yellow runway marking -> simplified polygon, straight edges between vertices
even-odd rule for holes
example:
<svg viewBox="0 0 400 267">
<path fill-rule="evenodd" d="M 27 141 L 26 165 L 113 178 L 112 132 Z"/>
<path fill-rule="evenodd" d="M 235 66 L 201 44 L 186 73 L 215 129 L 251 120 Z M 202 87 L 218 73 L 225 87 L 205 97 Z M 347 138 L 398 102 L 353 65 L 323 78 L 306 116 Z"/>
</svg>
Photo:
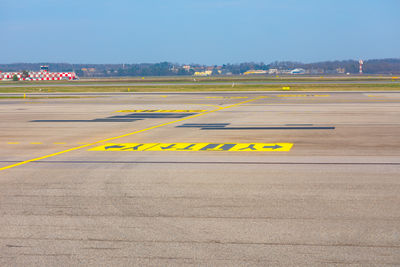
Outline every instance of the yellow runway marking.
<svg viewBox="0 0 400 267">
<path fill-rule="evenodd" d="M 224 107 L 190 116 L 169 122 L 157 125 L 140 130 L 129 133 L 122 135 L 102 140 L 88 144 L 61 151 L 56 153 L 51 154 L 36 158 L 24 161 L 14 164 L 10 165 L 0 168 L 0 171 L 8 169 L 22 165 L 32 162 L 37 161 L 55 156 L 84 148 L 94 145 L 111 141 L 120 138 L 129 136 L 147 131 L 168 125 L 183 121 L 201 116 L 218 111 L 230 108 L 237 106 L 263 98 L 264 97 L 259 97 L 252 99 L 241 102 Z"/>
<path fill-rule="evenodd" d="M 7 144 L 21 144 L 18 142 L 7 142 Z"/>
<path fill-rule="evenodd" d="M 198 113 L 208 111 L 206 110 L 120 110 L 115 112 L 122 112 L 139 113 Z"/>
<path fill-rule="evenodd" d="M 41 142 L 30 142 L 30 144 L 44 144 Z"/>
<path fill-rule="evenodd" d="M 109 143 L 101 146 L 89 149 L 88 151 L 224 151 L 247 152 L 267 152 L 275 151 L 279 152 L 286 151 L 290 151 L 293 145 L 292 143 L 125 143 L 121 144 Z"/>
</svg>

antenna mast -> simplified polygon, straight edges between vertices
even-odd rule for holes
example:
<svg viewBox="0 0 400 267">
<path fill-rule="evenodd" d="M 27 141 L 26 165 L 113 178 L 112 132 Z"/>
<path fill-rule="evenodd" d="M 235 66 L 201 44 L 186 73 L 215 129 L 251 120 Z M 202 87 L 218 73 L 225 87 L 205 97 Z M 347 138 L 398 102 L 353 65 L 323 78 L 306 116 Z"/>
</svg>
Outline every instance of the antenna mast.
<svg viewBox="0 0 400 267">
<path fill-rule="evenodd" d="M 364 64 L 363 60 L 359 60 L 359 74 L 363 74 L 363 64 Z"/>
</svg>

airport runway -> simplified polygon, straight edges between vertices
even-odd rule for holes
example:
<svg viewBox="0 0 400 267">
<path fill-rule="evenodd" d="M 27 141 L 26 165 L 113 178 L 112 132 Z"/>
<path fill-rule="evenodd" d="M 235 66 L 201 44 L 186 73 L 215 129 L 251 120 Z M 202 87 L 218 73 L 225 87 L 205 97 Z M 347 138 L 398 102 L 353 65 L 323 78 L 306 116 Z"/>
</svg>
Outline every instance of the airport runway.
<svg viewBox="0 0 400 267">
<path fill-rule="evenodd" d="M 400 263 L 400 93 L 370 92 L 335 93 L 327 92 L 249 92 L 229 93 L 150 93 L 98 94 L 102 97 L 25 99 L 0 99 L 0 265 L 8 266 L 23 265 L 49 266 L 70 265 L 121 266 L 136 265 L 278 266 L 319 265 L 394 266 Z"/>
<path fill-rule="evenodd" d="M 178 86 L 209 85 L 233 85 L 231 84 L 240 85 L 297 85 L 295 84 L 304 85 L 333 84 L 399 84 L 400 82 L 399 80 L 391 81 L 390 80 L 384 81 L 354 81 L 348 81 L 272 81 L 262 82 L 258 81 L 252 82 L 235 82 L 237 81 L 229 82 L 175 82 L 167 83 L 159 82 L 121 82 L 117 83 L 113 82 L 88 82 L 84 81 L 80 82 L 76 81 L 67 83 L 34 83 L 16 84 L 10 83 L 4 84 L 0 84 L 0 88 L 3 87 L 21 88 L 22 87 L 31 88 L 35 88 L 39 87 L 43 88 L 52 87 L 114 87 L 122 86 L 120 87 L 133 86 L 137 87 L 148 86 L 157 86 L 161 87 L 170 86 Z"/>
</svg>

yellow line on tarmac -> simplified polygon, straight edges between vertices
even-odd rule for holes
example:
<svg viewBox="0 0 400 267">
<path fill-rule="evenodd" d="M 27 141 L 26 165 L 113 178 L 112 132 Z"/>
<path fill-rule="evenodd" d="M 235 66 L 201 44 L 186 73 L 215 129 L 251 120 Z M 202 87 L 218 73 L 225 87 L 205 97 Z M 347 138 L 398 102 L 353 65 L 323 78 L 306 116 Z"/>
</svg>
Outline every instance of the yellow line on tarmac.
<svg viewBox="0 0 400 267">
<path fill-rule="evenodd" d="M 243 104 L 257 100 L 263 98 L 263 96 L 248 100 L 213 110 L 204 112 L 184 118 L 165 123 L 150 127 L 140 130 L 122 135 L 114 137 L 109 138 L 80 146 L 65 150 L 51 154 L 36 158 L 27 160 L 0 168 L 0 171 L 8 169 L 22 165 L 32 162 L 37 161 L 55 156 L 69 152 L 77 150 L 97 144 L 102 143 L 121 138 L 129 136 L 161 127 L 175 123 L 198 117 L 204 115 L 218 111 L 234 107 Z"/>
</svg>

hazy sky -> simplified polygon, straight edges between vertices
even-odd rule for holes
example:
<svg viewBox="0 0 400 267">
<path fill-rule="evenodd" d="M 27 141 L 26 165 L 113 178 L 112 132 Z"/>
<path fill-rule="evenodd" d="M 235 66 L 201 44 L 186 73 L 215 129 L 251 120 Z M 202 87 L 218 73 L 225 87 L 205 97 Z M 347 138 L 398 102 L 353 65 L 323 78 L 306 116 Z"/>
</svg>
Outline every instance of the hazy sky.
<svg viewBox="0 0 400 267">
<path fill-rule="evenodd" d="M 25 62 L 111 63 L 134 63 L 167 61 L 181 63 L 219 64 L 252 61 L 268 63 L 277 60 L 286 60 L 307 62 L 340 59 L 400 58 L 400 0 L 209 0 L 116 0 L 112 1 L 94 0 L 20 0 L 16 1 L 0 0 L 0 63 Z"/>
</svg>

